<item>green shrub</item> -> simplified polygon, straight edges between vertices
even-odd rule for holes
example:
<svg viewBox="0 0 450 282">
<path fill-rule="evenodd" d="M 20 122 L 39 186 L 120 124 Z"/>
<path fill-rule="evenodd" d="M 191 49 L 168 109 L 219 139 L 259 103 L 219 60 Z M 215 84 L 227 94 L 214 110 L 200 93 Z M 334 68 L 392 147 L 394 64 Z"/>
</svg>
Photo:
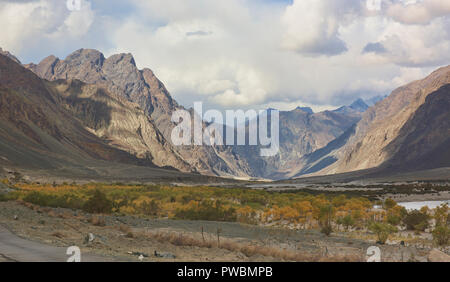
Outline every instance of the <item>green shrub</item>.
<svg viewBox="0 0 450 282">
<path fill-rule="evenodd" d="M 142 202 L 139 208 L 144 215 L 157 216 L 160 209 L 159 205 L 154 200 L 150 201 L 146 201 Z"/>
<path fill-rule="evenodd" d="M 175 218 L 179 219 L 196 220 L 223 221 L 232 222 L 237 221 L 237 216 L 236 211 L 233 207 L 225 208 L 220 201 L 214 201 L 204 200 L 199 203 L 198 207 L 194 207 L 182 209 L 178 209 L 175 214 Z"/>
<path fill-rule="evenodd" d="M 428 219 L 429 219 L 428 215 L 416 210 L 415 210 L 411 212 L 403 219 L 403 221 L 406 226 L 408 230 L 420 231 L 424 231 L 429 226 Z"/>
<path fill-rule="evenodd" d="M 104 193 L 98 189 L 97 188 L 94 192 L 93 196 L 88 200 L 87 200 L 83 206 L 83 210 L 90 213 L 111 213 L 113 205 L 112 201 L 108 199 Z"/>
<path fill-rule="evenodd" d="M 332 234 L 333 229 L 332 229 L 331 225 L 325 225 L 327 226 L 323 226 L 320 231 L 322 233 L 326 235 L 326 236 L 330 236 L 331 232 Z"/>
<path fill-rule="evenodd" d="M 355 221 L 351 215 L 347 215 L 344 217 L 338 218 L 336 222 L 338 224 L 344 226 L 344 227 L 346 231 L 351 227 L 355 225 Z"/>
<path fill-rule="evenodd" d="M 401 218 L 399 216 L 392 214 L 388 214 L 387 217 L 387 222 L 392 225 L 395 226 L 399 225 L 401 221 Z"/>
<path fill-rule="evenodd" d="M 442 225 L 439 225 L 432 231 L 433 239 L 437 245 L 442 246 L 446 246 L 449 244 L 450 240 L 450 227 Z"/>
<path fill-rule="evenodd" d="M 398 231 L 397 228 L 389 224 L 385 223 L 375 222 L 373 222 L 369 224 L 369 230 L 373 232 L 377 235 L 377 239 L 379 243 L 384 244 L 385 244 L 390 235 Z"/>
<path fill-rule="evenodd" d="M 323 206 L 320 208 L 319 217 L 319 224 L 321 228 L 321 232 L 326 235 L 329 236 L 332 232 L 332 222 L 334 210 L 332 205 L 325 205 L 327 206 Z"/>
<path fill-rule="evenodd" d="M 393 199 L 389 198 L 385 200 L 383 204 L 383 207 L 388 210 L 396 206 L 397 204 Z"/>
<path fill-rule="evenodd" d="M 33 192 L 27 194 L 23 199 L 26 202 L 41 206 L 57 208 L 66 208 L 77 209 L 81 208 L 82 204 L 82 200 L 76 196 L 71 194 L 57 195 L 53 195 L 42 192 L 33 191 Z"/>
</svg>

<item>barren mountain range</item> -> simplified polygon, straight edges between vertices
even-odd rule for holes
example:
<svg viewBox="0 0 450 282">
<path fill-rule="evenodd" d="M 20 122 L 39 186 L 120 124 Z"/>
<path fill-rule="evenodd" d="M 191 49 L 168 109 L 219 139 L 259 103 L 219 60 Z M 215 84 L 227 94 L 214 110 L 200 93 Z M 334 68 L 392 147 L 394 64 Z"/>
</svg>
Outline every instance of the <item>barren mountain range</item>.
<svg viewBox="0 0 450 282">
<path fill-rule="evenodd" d="M 21 65 L 18 59 L 6 51 L 0 51 L 0 165 L 8 167 L 25 167 L 38 170 L 63 170 L 85 172 L 92 166 L 91 162 L 122 163 L 155 168 L 174 168 L 183 172 L 232 177 L 276 179 L 306 175 L 324 175 L 378 167 L 391 170 L 404 170 L 425 169 L 450 166 L 449 143 L 450 134 L 449 115 L 450 67 L 441 68 L 423 80 L 414 82 L 396 90 L 388 97 L 371 107 L 361 100 L 333 111 L 315 113 L 310 109 L 300 107 L 292 111 L 280 112 L 280 151 L 277 156 L 266 158 L 259 156 L 259 147 L 252 146 L 174 146 L 171 141 L 171 132 L 175 125 L 171 120 L 171 115 L 176 109 L 185 109 L 173 99 L 163 84 L 150 69 L 138 70 L 132 54 L 117 54 L 106 58 L 98 50 L 79 49 L 62 60 L 53 56 L 47 57 L 38 64 Z"/>
<path fill-rule="evenodd" d="M 289 176 L 299 176 L 303 174 L 322 175 L 335 174 L 374 168 L 389 170 L 412 171 L 422 169 L 429 169 L 450 166 L 450 122 L 450 94 L 449 90 L 450 78 L 450 65 L 437 70 L 424 79 L 410 83 L 393 91 L 389 96 L 366 111 L 358 123 L 337 139 L 318 151 L 303 157 L 300 166 Z"/>
</svg>

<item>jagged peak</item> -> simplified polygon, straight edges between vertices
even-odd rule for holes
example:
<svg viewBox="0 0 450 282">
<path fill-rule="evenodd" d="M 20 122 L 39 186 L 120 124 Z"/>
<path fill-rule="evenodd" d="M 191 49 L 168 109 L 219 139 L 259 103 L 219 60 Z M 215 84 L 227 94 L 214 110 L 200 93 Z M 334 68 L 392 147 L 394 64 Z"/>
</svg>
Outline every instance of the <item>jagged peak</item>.
<svg viewBox="0 0 450 282">
<path fill-rule="evenodd" d="M 135 59 L 131 53 L 120 53 L 118 54 L 114 54 L 107 58 L 108 61 L 112 61 L 115 63 L 122 62 L 130 63 L 134 66 L 136 67 Z"/>
<path fill-rule="evenodd" d="M 314 114 L 314 111 L 309 107 L 303 107 L 299 106 L 294 110 L 297 110 L 305 112 L 309 114 Z"/>
<path fill-rule="evenodd" d="M 363 99 L 359 98 L 353 102 L 349 107 L 360 112 L 362 112 L 366 111 L 369 107 Z"/>
<path fill-rule="evenodd" d="M 8 51 L 7 50 L 3 50 L 0 46 L 0 54 L 5 56 L 11 59 L 16 62 L 16 63 L 21 64 L 20 60 Z"/>
<path fill-rule="evenodd" d="M 93 49 L 83 49 L 83 48 L 75 51 L 66 57 L 65 60 L 66 62 L 75 61 L 79 61 L 82 63 L 88 61 L 98 65 L 102 65 L 105 59 L 104 55 L 100 51 Z"/>
</svg>

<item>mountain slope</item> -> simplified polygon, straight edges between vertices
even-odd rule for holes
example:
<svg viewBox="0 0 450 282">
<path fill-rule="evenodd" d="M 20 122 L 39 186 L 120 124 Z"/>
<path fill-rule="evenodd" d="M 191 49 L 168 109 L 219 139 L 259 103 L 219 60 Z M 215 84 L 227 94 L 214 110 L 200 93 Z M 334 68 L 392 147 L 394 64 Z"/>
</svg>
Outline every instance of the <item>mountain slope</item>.
<svg viewBox="0 0 450 282">
<path fill-rule="evenodd" d="M 419 170 L 420 169 L 430 169 L 450 166 L 450 84 L 446 84 L 427 96 L 424 104 L 420 106 L 414 114 L 404 125 L 400 131 L 398 137 L 392 141 L 389 145 L 384 148 L 387 154 L 393 156 L 382 166 L 386 169 Z"/>
<path fill-rule="evenodd" d="M 339 113 L 328 111 L 313 114 L 296 108 L 295 110 L 287 112 L 280 112 L 280 151 L 279 155 L 267 159 L 267 168 L 265 174 L 275 179 L 284 178 L 290 175 L 293 169 L 297 167 L 304 156 L 324 147 L 331 141 L 338 137 L 354 124 L 360 120 L 360 114 L 356 112 L 348 113 Z"/>
<path fill-rule="evenodd" d="M 0 169 L 24 170 L 29 174 L 34 174 L 39 177 L 51 176 L 62 177 L 66 179 L 89 178 L 100 180 L 105 179 L 131 179 L 135 180 L 144 179 L 188 179 L 199 178 L 199 176 L 183 174 L 175 170 L 162 169 L 154 165 L 149 158 L 139 159 L 135 154 L 110 145 L 111 140 L 106 140 L 97 134 L 93 129 L 102 130 L 110 117 L 119 112 L 136 108 L 135 104 L 130 108 L 120 104 L 119 100 L 114 101 L 108 94 L 106 100 L 101 99 L 106 90 L 85 85 L 78 81 L 61 81 L 49 82 L 41 79 L 33 73 L 8 57 L 0 55 Z M 81 100 L 71 104 L 75 98 Z M 125 133 L 132 138 L 130 133 Z"/>
<path fill-rule="evenodd" d="M 0 55 L 0 108 L 1 140 L 3 145 L 0 149 L 2 159 L 13 164 L 36 167 L 42 167 L 41 161 L 48 167 L 55 167 L 61 161 L 69 160 L 75 163 L 85 158 L 89 159 L 112 160 L 135 164 L 140 163 L 136 158 L 123 151 L 110 147 L 97 137 L 85 129 L 83 125 L 68 112 L 63 109 L 60 104 L 60 98 L 46 82 L 41 80 L 35 75 L 7 57 Z M 45 160 L 54 158 L 61 159 L 60 161 L 50 162 Z"/>
<path fill-rule="evenodd" d="M 424 157 L 428 152 L 426 147 L 434 148 L 444 146 L 448 136 L 448 123 L 439 124 L 442 119 L 437 115 L 437 111 L 430 111 L 428 116 L 420 112 L 430 107 L 436 93 L 442 98 L 448 96 L 446 85 L 450 83 L 450 66 L 437 70 L 423 80 L 416 81 L 393 91 L 390 96 L 367 110 L 350 135 L 342 146 L 326 149 L 327 153 L 318 158 L 307 159 L 311 156 L 304 157 L 303 162 L 304 166 L 312 167 L 325 160 L 333 160 L 313 175 L 320 175 L 333 174 L 373 168 L 386 164 L 392 159 L 393 164 L 404 169 L 408 167 L 413 168 L 413 161 L 405 157 L 405 150 L 410 152 L 414 151 L 416 156 Z M 430 162 L 428 166 L 432 168 L 450 165 L 448 161 L 434 163 Z M 404 140 L 411 140 L 411 138 L 423 145 L 414 147 Z M 449 108 L 442 108 L 441 115 L 445 118 Z M 297 171 L 297 176 L 304 173 L 302 168 Z M 441 136 L 437 139 L 431 138 L 430 136 Z M 422 130 L 417 129 L 421 123 Z M 401 165 L 399 163 L 408 161 Z"/>
<path fill-rule="evenodd" d="M 122 117 L 114 118 L 103 123 L 103 129 L 93 129 L 97 135 L 112 141 L 111 144 L 121 149 L 135 153 L 139 157 L 145 157 L 144 151 L 152 152 L 152 161 L 159 165 L 168 165 L 187 171 L 186 163 L 192 170 L 196 170 L 204 174 L 211 174 L 225 176 L 252 177 L 272 177 L 283 171 L 288 166 L 302 156 L 326 145 L 359 119 L 359 112 L 345 113 L 335 113 L 329 112 L 313 114 L 311 110 L 305 109 L 298 109 L 292 112 L 281 113 L 281 151 L 279 156 L 272 158 L 259 158 L 259 148 L 247 146 L 172 146 L 171 141 L 171 132 L 175 125 L 171 121 L 171 114 L 178 109 L 184 109 L 173 100 L 163 84 L 156 77 L 150 69 L 139 70 L 131 54 L 117 54 L 106 58 L 99 51 L 87 49 L 79 49 L 62 60 L 50 55 L 37 65 L 31 64 L 25 66 L 43 78 L 52 81 L 60 79 L 79 80 L 85 83 L 106 89 L 108 94 L 126 101 L 136 103 L 148 117 L 149 122 L 154 125 L 154 130 L 150 134 L 158 138 L 151 138 L 145 142 L 120 142 L 128 138 L 126 134 L 120 134 L 118 130 L 105 130 L 112 124 L 118 124 Z M 137 128 L 122 125 L 122 132 L 135 132 Z M 154 153 L 162 144 L 166 153 L 159 155 Z M 77 116 L 83 120 L 82 113 L 78 112 Z"/>
<path fill-rule="evenodd" d="M 117 54 L 106 58 L 100 51 L 88 49 L 81 49 L 72 53 L 64 60 L 51 56 L 47 57 L 38 64 L 30 64 L 25 66 L 41 77 L 51 81 L 62 79 L 76 79 L 88 84 L 107 89 L 108 94 L 125 101 L 134 102 L 143 112 L 153 127 L 151 134 L 159 137 L 149 139 L 144 143 L 148 151 L 154 151 L 162 144 L 172 154 L 153 155 L 153 162 L 165 166 L 172 166 L 182 170 L 197 170 L 205 174 L 238 173 L 230 170 L 227 166 L 215 153 L 211 148 L 171 146 L 171 131 L 175 125 L 171 121 L 171 114 L 177 109 L 183 109 L 171 97 L 161 82 L 156 78 L 151 70 L 147 69 L 139 70 L 136 66 L 134 59 L 131 54 Z M 104 137 L 117 141 L 123 139 L 124 135 L 117 130 L 112 130 Z M 122 119 L 114 119 L 110 121 L 116 125 L 122 124 Z M 125 123 L 122 127 L 126 131 L 134 131 L 130 128 L 126 129 Z M 127 149 L 126 145 L 120 148 Z M 190 168 L 185 167 L 187 163 Z M 167 159 L 168 155 L 173 156 Z M 140 151 L 145 151 L 143 147 Z M 138 155 L 142 157 L 143 153 Z"/>
</svg>

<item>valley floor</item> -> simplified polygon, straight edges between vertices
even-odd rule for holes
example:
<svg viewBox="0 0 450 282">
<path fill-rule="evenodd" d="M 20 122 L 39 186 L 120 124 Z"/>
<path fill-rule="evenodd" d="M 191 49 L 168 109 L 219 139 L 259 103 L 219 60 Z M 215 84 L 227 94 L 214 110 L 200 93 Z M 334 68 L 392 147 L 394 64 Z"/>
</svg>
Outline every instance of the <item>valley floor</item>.
<svg viewBox="0 0 450 282">
<path fill-rule="evenodd" d="M 256 226 L 233 223 L 157 219 L 149 219 L 131 216 L 118 216 L 110 215 L 94 216 L 83 212 L 66 209 L 45 208 L 15 201 L 0 202 L 0 225 L 15 234 L 16 240 L 26 240 L 27 244 L 38 244 L 63 253 L 56 255 L 62 262 L 67 257 L 64 252 L 68 246 L 79 246 L 83 254 L 89 254 L 88 258 L 105 258 L 103 260 L 138 261 L 141 254 L 144 261 L 300 261 L 365 261 L 367 248 L 375 244 L 375 240 L 363 234 L 353 233 L 334 233 L 328 237 L 315 230 L 292 230 Z M 427 256 L 432 248 L 431 241 L 426 238 L 408 242 L 405 247 L 398 244 L 402 238 L 393 238 L 387 245 L 379 245 L 383 261 L 427 261 Z M 0 261 L 13 260 L 4 246 L 0 251 Z M 35 249 L 29 247 L 28 251 L 35 255 Z M 25 256 L 21 260 L 31 260 Z M 43 257 L 43 260 L 55 260 Z M 89 233 L 93 234 L 89 240 Z"/>
</svg>

